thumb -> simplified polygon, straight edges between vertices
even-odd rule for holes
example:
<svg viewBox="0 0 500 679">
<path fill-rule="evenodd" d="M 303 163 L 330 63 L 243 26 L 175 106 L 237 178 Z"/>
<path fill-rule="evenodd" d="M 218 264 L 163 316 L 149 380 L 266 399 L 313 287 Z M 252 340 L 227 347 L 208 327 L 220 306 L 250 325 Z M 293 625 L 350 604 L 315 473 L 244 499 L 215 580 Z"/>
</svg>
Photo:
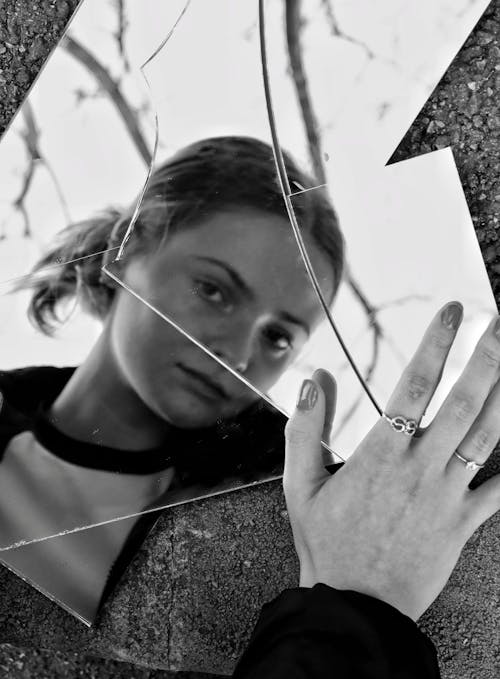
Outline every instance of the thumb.
<svg viewBox="0 0 500 679">
<path fill-rule="evenodd" d="M 321 368 L 314 371 L 313 375 L 313 379 L 321 388 L 325 397 L 325 409 L 324 426 L 322 434 L 322 440 L 328 444 L 332 432 L 332 428 L 335 414 L 337 398 L 337 387 L 335 379 L 327 370 Z"/>
<path fill-rule="evenodd" d="M 285 430 L 285 437 L 286 443 L 283 482 L 285 493 L 290 490 L 294 494 L 305 494 L 309 496 L 323 479 L 331 477 L 322 463 L 321 443 L 322 435 L 325 424 L 325 395 L 317 380 L 307 379 L 302 384 L 298 397 L 296 409 L 286 425 Z"/>
</svg>

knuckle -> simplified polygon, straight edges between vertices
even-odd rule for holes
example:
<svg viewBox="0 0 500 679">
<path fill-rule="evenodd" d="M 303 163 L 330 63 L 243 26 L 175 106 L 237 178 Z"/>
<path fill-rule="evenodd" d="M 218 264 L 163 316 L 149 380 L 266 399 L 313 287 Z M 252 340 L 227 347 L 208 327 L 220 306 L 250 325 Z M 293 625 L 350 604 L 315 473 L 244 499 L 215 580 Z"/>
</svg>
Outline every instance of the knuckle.
<svg viewBox="0 0 500 679">
<path fill-rule="evenodd" d="M 476 407 L 474 399 L 470 395 L 464 394 L 455 394 L 452 401 L 452 411 L 457 420 L 461 422 L 467 422 L 476 413 Z"/>
<path fill-rule="evenodd" d="M 497 367 L 500 363 L 500 353 L 488 346 L 482 346 L 479 350 L 479 359 L 489 367 Z"/>
<path fill-rule="evenodd" d="M 408 486 L 407 490 L 409 498 L 413 500 L 417 499 L 421 493 L 424 480 L 423 477 L 418 477 L 413 479 Z"/>
<path fill-rule="evenodd" d="M 430 392 L 432 388 L 432 381 L 426 376 L 420 373 L 409 372 L 407 376 L 407 394 L 412 401 L 417 401 Z"/>
<path fill-rule="evenodd" d="M 474 454 L 478 454 L 482 456 L 487 455 L 493 447 L 494 443 L 494 438 L 491 432 L 485 429 L 479 429 L 473 434 L 472 438 L 471 443 Z"/>
<path fill-rule="evenodd" d="M 288 444 L 294 446 L 301 446 L 309 442 L 311 438 L 310 433 L 306 430 L 296 426 L 295 424 L 290 421 L 285 425 L 285 439 Z"/>
<path fill-rule="evenodd" d="M 436 331 L 430 334 L 429 341 L 432 347 L 436 348 L 439 350 L 447 350 L 450 346 L 451 342 L 451 338 L 449 334 L 444 333 Z"/>
</svg>

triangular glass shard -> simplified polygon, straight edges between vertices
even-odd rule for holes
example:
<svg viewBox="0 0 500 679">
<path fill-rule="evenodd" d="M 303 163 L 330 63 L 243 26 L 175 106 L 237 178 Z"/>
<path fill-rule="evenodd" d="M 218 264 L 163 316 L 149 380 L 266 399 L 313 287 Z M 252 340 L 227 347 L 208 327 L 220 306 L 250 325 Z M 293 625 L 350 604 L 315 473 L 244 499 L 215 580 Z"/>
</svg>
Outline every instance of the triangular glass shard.
<svg viewBox="0 0 500 679">
<path fill-rule="evenodd" d="M 452 154 L 447 150 L 387 169 L 381 161 L 386 121 L 376 114 L 376 99 L 371 98 L 377 90 L 380 106 L 391 85 L 386 63 L 371 49 L 371 77 L 360 80 L 354 97 L 351 82 L 345 82 L 339 74 L 338 41 L 325 42 L 324 28 L 319 21 L 304 22 L 304 11 L 299 3 L 290 3 L 285 14 L 290 79 L 296 95 L 295 102 L 285 96 L 278 64 L 267 58 L 268 92 L 268 111 L 277 146 L 294 144 L 309 158 L 317 176 L 317 191 L 326 193 L 337 207 L 347 251 L 345 277 L 330 316 L 332 328 L 340 334 L 360 379 L 377 411 L 382 410 L 431 318 L 444 303 L 456 298 L 465 305 L 465 321 L 450 354 L 444 376 L 426 415 L 424 426 L 431 419 L 463 367 L 480 333 L 497 309 Z M 286 172 L 282 185 L 292 213 L 296 212 L 298 231 L 304 226 L 298 207 L 303 195 L 312 189 L 299 186 Z M 343 102 L 343 112 L 335 117 L 325 98 L 325 83 L 335 83 L 335 97 Z M 405 102 L 393 102 L 390 107 L 394 121 L 401 120 Z M 273 43 L 272 14 L 267 29 L 262 31 L 265 43 Z M 344 49 L 353 49 L 353 44 L 338 30 L 336 38 L 344 39 Z M 366 52 L 369 43 L 358 43 L 355 48 Z M 265 17 L 266 2 L 260 2 L 261 17 Z M 306 241 L 304 260 L 308 258 L 309 245 Z M 400 28 L 402 34 L 410 26 L 403 23 Z M 310 271 L 311 282 L 314 286 L 314 271 Z M 360 99 L 369 105 L 359 107 Z"/>
</svg>

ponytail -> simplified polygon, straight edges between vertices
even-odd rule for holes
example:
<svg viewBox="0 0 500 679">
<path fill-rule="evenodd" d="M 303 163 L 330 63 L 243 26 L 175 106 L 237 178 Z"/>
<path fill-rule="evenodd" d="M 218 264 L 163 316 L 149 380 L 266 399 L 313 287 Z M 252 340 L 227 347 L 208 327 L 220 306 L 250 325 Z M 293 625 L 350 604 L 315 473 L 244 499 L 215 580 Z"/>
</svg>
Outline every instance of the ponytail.
<svg viewBox="0 0 500 679">
<path fill-rule="evenodd" d="M 59 232 L 46 253 L 34 266 L 30 275 L 16 284 L 13 291 L 24 289 L 32 289 L 33 293 L 28 309 L 28 316 L 32 324 L 47 335 L 53 335 L 55 328 L 63 321 L 58 314 L 61 302 L 75 297 L 78 293 L 83 307 L 89 314 L 100 319 L 105 317 L 114 295 L 114 289 L 102 277 L 101 270 L 106 253 L 110 246 L 110 237 L 122 216 L 118 210 L 110 209 L 96 217 L 72 224 Z"/>
</svg>

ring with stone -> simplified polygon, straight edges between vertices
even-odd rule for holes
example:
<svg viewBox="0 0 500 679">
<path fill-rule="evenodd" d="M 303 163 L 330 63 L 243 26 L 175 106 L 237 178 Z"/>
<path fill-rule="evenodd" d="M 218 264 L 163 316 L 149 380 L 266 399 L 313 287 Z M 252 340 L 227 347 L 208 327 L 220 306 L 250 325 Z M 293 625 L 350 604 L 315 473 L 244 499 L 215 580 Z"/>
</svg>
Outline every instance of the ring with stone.
<svg viewBox="0 0 500 679">
<path fill-rule="evenodd" d="M 463 463 L 465 464 L 466 469 L 471 471 L 475 471 L 484 467 L 485 465 L 464 457 L 456 450 L 455 450 L 453 454 L 455 456 Z"/>
</svg>

